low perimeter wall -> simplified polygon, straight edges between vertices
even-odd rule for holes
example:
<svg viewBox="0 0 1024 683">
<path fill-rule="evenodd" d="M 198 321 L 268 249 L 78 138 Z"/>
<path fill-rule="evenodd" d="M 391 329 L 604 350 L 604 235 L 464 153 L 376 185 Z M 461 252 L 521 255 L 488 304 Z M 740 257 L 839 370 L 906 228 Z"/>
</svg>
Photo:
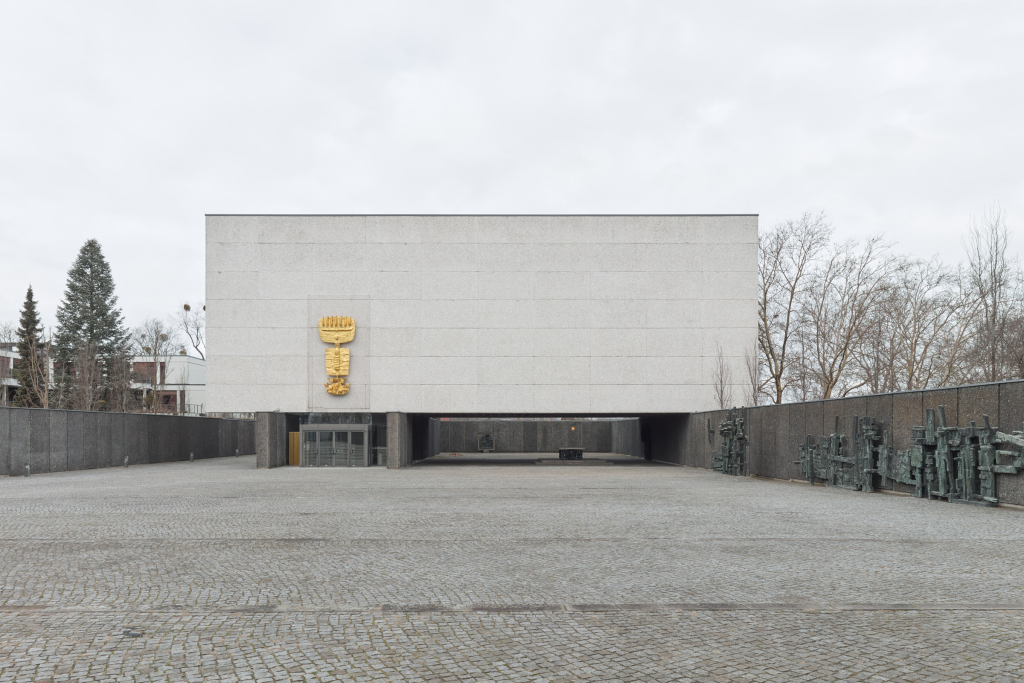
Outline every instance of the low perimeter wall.
<svg viewBox="0 0 1024 683">
<path fill-rule="evenodd" d="M 638 419 L 596 420 L 568 420 L 532 419 L 514 420 L 462 419 L 456 418 L 441 420 L 433 418 L 430 427 L 431 455 L 441 452 L 478 453 L 479 436 L 490 434 L 494 440 L 494 453 L 555 453 L 561 448 L 579 448 L 588 453 L 618 453 L 643 457 L 643 449 L 640 443 Z"/>
<path fill-rule="evenodd" d="M 28 464 L 31 474 L 123 466 L 125 456 L 129 458 L 129 465 L 189 460 L 192 453 L 196 459 L 237 455 L 255 453 L 255 422 L 248 420 L 123 413 L 14 408 L 0 408 L 0 475 L 23 475 Z"/>
<path fill-rule="evenodd" d="M 478 437 L 489 433 L 494 439 L 493 453 L 556 453 L 560 448 L 580 448 L 589 453 L 613 452 L 612 428 L 614 421 L 608 420 L 523 420 L 449 419 L 439 420 L 435 418 L 439 433 L 435 452 L 453 452 L 478 453 Z"/>
<path fill-rule="evenodd" d="M 1024 429 L 1024 381 L 1006 382 L 799 403 L 748 407 L 748 471 L 750 475 L 786 479 L 801 479 L 798 448 L 810 434 L 815 440 L 834 431 L 836 416 L 840 418 L 839 428 L 849 444 L 853 442 L 853 417 L 873 417 L 882 422 L 882 429 L 890 431 L 890 444 L 901 451 L 910 448 L 911 428 L 925 424 L 925 410 L 944 406 L 948 425 L 966 427 L 973 421 L 981 424 L 983 415 L 989 415 L 991 425 L 1007 433 Z M 718 448 L 721 442 L 717 432 L 718 423 L 726 418 L 728 410 L 691 414 L 685 419 L 648 419 L 654 460 L 712 469 L 712 450 Z M 997 474 L 997 490 L 1000 502 L 1024 506 L 1024 474 Z M 708 441 L 708 421 L 715 431 L 714 447 Z"/>
</svg>

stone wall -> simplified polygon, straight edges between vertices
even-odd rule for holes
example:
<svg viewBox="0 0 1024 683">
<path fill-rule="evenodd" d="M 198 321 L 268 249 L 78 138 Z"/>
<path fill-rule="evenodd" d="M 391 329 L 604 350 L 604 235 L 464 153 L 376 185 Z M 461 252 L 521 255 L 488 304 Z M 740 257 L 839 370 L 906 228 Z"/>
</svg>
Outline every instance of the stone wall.
<svg viewBox="0 0 1024 683">
<path fill-rule="evenodd" d="M 613 420 L 497 420 L 475 419 L 438 420 L 437 452 L 455 452 L 478 453 L 478 436 L 489 433 L 494 439 L 494 453 L 555 453 L 561 448 L 582 448 L 585 452 L 596 453 L 619 452 L 614 449 L 613 434 Z"/>
<path fill-rule="evenodd" d="M 189 460 L 193 452 L 196 459 L 231 456 L 255 453 L 255 423 L 250 420 L 97 412 L 15 408 L 0 408 L 0 475 L 24 475 L 28 464 L 31 474 L 123 466 L 125 456 L 131 465 Z"/>
<path fill-rule="evenodd" d="M 643 444 L 641 440 L 640 423 L 639 419 L 611 420 L 611 452 L 619 454 L 630 455 L 641 458 L 645 457 Z"/>
<path fill-rule="evenodd" d="M 973 421 L 980 425 L 987 414 L 992 425 L 1007 433 L 1024 429 L 1024 381 L 1006 382 L 788 404 L 761 406 L 748 409 L 748 470 L 751 475 L 784 479 L 801 479 L 798 447 L 810 434 L 816 441 L 835 430 L 836 424 L 848 443 L 853 443 L 853 417 L 875 417 L 890 433 L 890 443 L 898 450 L 910 448 L 911 428 L 925 424 L 926 410 L 944 406 L 948 425 L 966 427 Z M 712 449 L 718 447 L 717 427 L 728 411 L 711 411 L 653 422 L 653 442 L 656 460 L 710 469 Z M 997 474 L 997 490 L 1001 502 L 1024 505 L 1024 474 Z M 715 431 L 714 446 L 708 443 L 708 424 Z"/>
</svg>

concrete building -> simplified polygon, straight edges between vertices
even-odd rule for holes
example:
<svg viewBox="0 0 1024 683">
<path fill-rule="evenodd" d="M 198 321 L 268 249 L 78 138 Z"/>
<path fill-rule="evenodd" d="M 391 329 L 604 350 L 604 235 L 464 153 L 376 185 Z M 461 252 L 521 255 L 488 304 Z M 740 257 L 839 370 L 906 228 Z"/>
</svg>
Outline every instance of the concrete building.
<svg viewBox="0 0 1024 683">
<path fill-rule="evenodd" d="M 18 383 L 13 374 L 19 356 L 15 342 L 0 343 L 0 407 L 7 406 L 12 404 Z"/>
<path fill-rule="evenodd" d="M 205 415 L 206 371 L 206 363 L 205 359 L 183 354 L 162 355 L 155 359 L 151 356 L 137 356 L 133 358 L 132 367 L 134 378 L 132 389 L 138 392 L 143 402 L 153 401 L 157 402 L 157 412 L 161 412 L 185 415 Z"/>
<path fill-rule="evenodd" d="M 755 215 L 591 216 L 289 216 L 211 215 L 207 217 L 207 412 L 275 412 L 292 417 L 291 425 L 340 420 L 377 426 L 390 442 L 389 460 L 405 465 L 416 450 L 416 420 L 432 416 L 668 416 L 715 408 L 712 385 L 721 353 L 740 397 L 745 357 L 756 337 L 757 219 Z M 328 316 L 351 317 L 356 329 L 348 350 L 347 394 L 328 394 L 325 353 L 332 346 L 321 339 L 317 321 Z M 394 452 L 397 439 L 404 439 L 401 456 Z"/>
</svg>

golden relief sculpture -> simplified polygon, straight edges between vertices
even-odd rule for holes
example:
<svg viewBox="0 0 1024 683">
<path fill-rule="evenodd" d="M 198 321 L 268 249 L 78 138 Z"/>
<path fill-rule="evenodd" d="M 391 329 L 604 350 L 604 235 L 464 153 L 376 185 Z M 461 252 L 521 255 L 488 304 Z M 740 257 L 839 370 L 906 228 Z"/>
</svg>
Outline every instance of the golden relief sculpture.
<svg viewBox="0 0 1024 683">
<path fill-rule="evenodd" d="M 350 362 L 350 349 L 341 349 L 340 344 L 352 341 L 355 333 L 355 325 L 352 318 L 339 316 L 329 316 L 319 319 L 319 333 L 322 341 L 329 344 L 334 344 L 334 348 L 326 349 L 325 354 L 326 368 L 329 382 L 324 385 L 328 393 L 334 395 L 344 395 L 349 392 L 350 386 L 344 378 L 349 374 Z"/>
</svg>

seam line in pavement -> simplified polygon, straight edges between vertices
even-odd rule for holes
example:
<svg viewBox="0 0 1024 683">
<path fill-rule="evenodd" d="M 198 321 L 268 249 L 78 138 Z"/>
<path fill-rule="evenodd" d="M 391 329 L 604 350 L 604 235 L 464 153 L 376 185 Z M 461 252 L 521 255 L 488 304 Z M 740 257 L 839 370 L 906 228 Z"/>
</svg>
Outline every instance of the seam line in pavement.
<svg viewBox="0 0 1024 683">
<path fill-rule="evenodd" d="M 559 604 L 463 605 L 404 605 L 384 604 L 376 607 L 335 605 L 331 606 L 247 605 L 205 608 L 176 606 L 100 606 L 58 607 L 27 605 L 0 605 L 0 613 L 150 613 L 225 614 L 320 613 L 461 613 L 485 612 L 506 613 L 533 612 L 599 612 L 622 611 L 645 612 L 684 611 L 769 612 L 782 611 L 827 612 L 899 611 L 1024 611 L 1024 603 L 637 603 L 633 604 Z"/>
</svg>

